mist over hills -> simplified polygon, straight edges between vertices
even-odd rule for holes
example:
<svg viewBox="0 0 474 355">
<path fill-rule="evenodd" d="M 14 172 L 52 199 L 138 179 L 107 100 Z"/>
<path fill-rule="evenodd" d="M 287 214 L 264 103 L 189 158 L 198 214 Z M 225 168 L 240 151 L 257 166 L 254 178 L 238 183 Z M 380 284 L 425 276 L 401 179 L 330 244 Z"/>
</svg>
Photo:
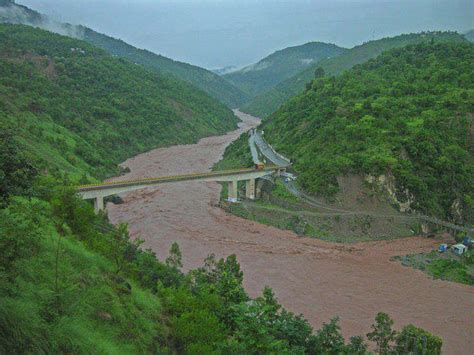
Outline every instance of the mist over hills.
<svg viewBox="0 0 474 355">
<path fill-rule="evenodd" d="M 151 69 L 169 73 L 179 78 L 188 82 L 229 106 L 230 107 L 236 107 L 243 103 L 246 99 L 246 95 L 238 89 L 215 73 L 193 65 L 173 60 L 146 50 L 139 49 L 132 46 L 119 39 L 116 39 L 83 26 L 60 23 L 25 6 L 15 4 L 12 0 L 3 0 L 0 4 L 0 22 L 7 23 L 23 24 L 38 27 L 53 32 L 71 37 L 85 40 L 109 52 L 110 54 L 129 59 L 133 62 L 141 64 Z"/>
</svg>

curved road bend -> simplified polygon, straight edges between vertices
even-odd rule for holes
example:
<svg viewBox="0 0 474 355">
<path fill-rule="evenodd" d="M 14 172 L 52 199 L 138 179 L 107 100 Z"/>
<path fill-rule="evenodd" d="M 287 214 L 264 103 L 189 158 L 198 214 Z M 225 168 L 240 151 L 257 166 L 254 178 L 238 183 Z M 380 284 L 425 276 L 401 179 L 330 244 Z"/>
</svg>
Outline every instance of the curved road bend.
<svg viewBox="0 0 474 355">
<path fill-rule="evenodd" d="M 211 252 L 221 257 L 236 253 L 245 273 L 245 287 L 252 296 L 257 296 L 265 285 L 271 286 L 282 304 L 293 312 L 302 313 L 316 328 L 338 314 L 343 331 L 346 336 L 368 333 L 377 311 L 385 311 L 393 317 L 397 328 L 410 322 L 443 337 L 445 354 L 468 354 L 474 347 L 474 287 L 429 278 L 426 274 L 390 261 L 391 256 L 431 250 L 438 242 L 428 239 L 418 238 L 350 244 L 336 244 L 308 238 L 299 238 L 292 233 L 229 215 L 217 206 L 221 186 L 215 183 L 185 182 L 145 189 L 122 195 L 125 204 L 108 206 L 109 216 L 114 223 L 127 222 L 133 236 L 141 236 L 145 241 L 145 246 L 153 249 L 162 260 L 167 256 L 171 243 L 177 241 L 181 247 L 185 269 L 201 266 L 205 257 Z M 243 132 L 259 124 L 257 119 L 236 111 L 242 122 L 239 129 L 222 136 L 204 138 L 196 144 L 181 145 L 158 149 L 139 155 L 124 162 L 132 171 L 116 180 L 126 180 L 138 178 L 183 174 L 210 169 L 221 157 L 226 147 Z"/>
</svg>

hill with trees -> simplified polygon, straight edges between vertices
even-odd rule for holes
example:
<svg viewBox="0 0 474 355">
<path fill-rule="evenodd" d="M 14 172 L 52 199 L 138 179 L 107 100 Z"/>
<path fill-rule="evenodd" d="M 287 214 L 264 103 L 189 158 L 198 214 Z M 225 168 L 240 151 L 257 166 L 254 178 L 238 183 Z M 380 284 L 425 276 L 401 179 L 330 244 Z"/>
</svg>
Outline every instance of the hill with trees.
<svg viewBox="0 0 474 355">
<path fill-rule="evenodd" d="M 275 148 L 293 159 L 295 169 L 299 174 L 299 182 L 303 188 L 314 194 L 330 196 L 338 191 L 337 177 L 346 174 L 361 174 L 367 177 L 371 176 L 373 185 L 379 184 L 386 191 L 394 186 L 394 203 L 408 203 L 410 209 L 461 223 L 474 223 L 474 120 L 474 45 L 468 42 L 446 42 L 430 41 L 389 51 L 336 77 L 324 77 L 321 70 L 319 78 L 308 84 L 304 92 L 291 99 L 262 123 L 266 138 Z"/>
<path fill-rule="evenodd" d="M 447 41 L 465 41 L 464 37 L 454 32 L 427 32 L 415 34 L 406 34 L 398 36 L 371 41 L 365 43 L 345 51 L 339 55 L 332 58 L 324 59 L 319 62 L 312 65 L 288 79 L 278 84 L 273 88 L 256 96 L 244 105 L 240 110 L 262 118 L 267 116 L 274 112 L 286 101 L 291 97 L 301 93 L 304 89 L 306 84 L 310 82 L 314 77 L 315 69 L 321 67 L 327 75 L 338 75 L 358 64 L 364 63 L 370 59 L 375 58 L 383 52 L 395 48 L 399 48 L 411 44 L 434 41 L 438 42 Z"/>
<path fill-rule="evenodd" d="M 92 206 L 86 201 L 79 199 L 68 182 L 68 172 L 60 170 L 56 175 L 37 168 L 36 163 L 15 138 L 2 129 L 0 133 L 0 354 L 42 353 L 115 354 L 119 353 L 260 354 L 273 353 L 296 354 L 367 354 L 368 340 L 376 344 L 379 354 L 408 352 L 440 354 L 443 342 L 439 337 L 413 325 L 407 325 L 398 332 L 392 329 L 393 321 L 384 313 L 377 314 L 372 330 L 365 336 L 352 336 L 347 343 L 342 335 L 337 317 L 326 320 L 321 329 L 314 331 L 302 315 L 295 315 L 282 307 L 269 287 L 262 286 L 262 294 L 252 300 L 243 287 L 244 275 L 234 254 L 220 260 L 211 255 L 205 259 L 202 267 L 183 273 L 180 248 L 176 243 L 171 246 L 168 258 L 160 262 L 151 250 L 144 250 L 139 239 L 130 237 L 126 225 L 112 226 L 104 214 L 95 214 Z"/>
<path fill-rule="evenodd" d="M 223 77 L 229 81 L 251 97 L 268 90 L 284 80 L 289 78 L 310 66 L 312 66 L 322 60 L 340 55 L 345 49 L 332 44 L 317 42 L 311 42 L 298 46 L 290 47 L 275 52 L 256 63 L 245 67 L 237 71 L 225 74 Z"/>
<path fill-rule="evenodd" d="M 203 68 L 171 59 L 130 45 L 120 39 L 116 39 L 83 26 L 76 26 L 56 22 L 41 14 L 24 6 L 15 4 L 11 0 L 2 3 L 0 1 L 0 22 L 7 23 L 24 24 L 42 28 L 50 31 L 84 40 L 94 45 L 103 49 L 112 55 L 127 59 L 134 62 L 156 71 L 171 74 L 177 78 L 185 81 L 204 91 L 213 97 L 224 103 L 233 109 L 243 103 L 247 99 L 246 95 L 237 88 L 216 74 Z"/>
<path fill-rule="evenodd" d="M 135 154 L 157 147 L 173 144 L 194 142 L 201 137 L 223 133 L 236 127 L 237 119 L 228 108 L 203 92 L 172 76 L 151 71 L 124 59 L 116 58 L 84 41 L 62 36 L 36 28 L 21 25 L 1 24 L 0 29 L 0 121 L 2 129 L 12 133 L 27 153 L 36 158 L 41 169 L 66 171 L 77 177 L 82 175 L 101 177 L 117 172 L 117 163 Z"/>
</svg>

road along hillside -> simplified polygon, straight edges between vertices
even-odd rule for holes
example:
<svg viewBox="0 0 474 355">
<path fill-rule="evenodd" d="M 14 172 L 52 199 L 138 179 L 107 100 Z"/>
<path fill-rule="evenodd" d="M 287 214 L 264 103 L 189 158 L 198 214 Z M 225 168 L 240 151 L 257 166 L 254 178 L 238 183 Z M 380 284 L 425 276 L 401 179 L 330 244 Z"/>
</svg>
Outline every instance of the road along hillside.
<svg viewBox="0 0 474 355">
<path fill-rule="evenodd" d="M 435 241 L 418 237 L 397 240 L 350 244 L 331 243 L 309 238 L 299 238 L 293 233 L 266 226 L 228 214 L 218 207 L 220 185 L 216 183 L 194 182 L 181 182 L 136 191 L 122 195 L 124 203 L 120 205 L 108 204 L 107 209 L 112 223 L 127 222 L 132 236 L 139 236 L 145 240 L 145 247 L 151 247 L 160 259 L 165 259 L 174 240 L 180 244 L 185 270 L 201 266 L 205 257 L 212 252 L 219 257 L 236 254 L 245 274 L 245 287 L 252 296 L 258 295 L 265 285 L 272 287 L 282 304 L 294 313 L 301 313 L 317 328 L 332 317 L 340 315 L 343 332 L 346 336 L 367 334 L 377 312 L 384 311 L 394 318 L 396 327 L 411 323 L 424 328 L 442 337 L 444 341 L 443 351 L 448 354 L 469 354 L 474 347 L 474 287 L 429 278 L 426 274 L 389 260 L 393 256 L 428 251 L 437 246 Z M 122 166 L 130 168 L 131 172 L 114 180 L 125 180 L 209 171 L 214 163 L 220 159 L 226 147 L 243 132 L 258 125 L 258 119 L 236 111 L 242 122 L 239 129 L 222 136 L 204 138 L 196 144 L 175 146 L 153 150 L 125 161 Z"/>
</svg>

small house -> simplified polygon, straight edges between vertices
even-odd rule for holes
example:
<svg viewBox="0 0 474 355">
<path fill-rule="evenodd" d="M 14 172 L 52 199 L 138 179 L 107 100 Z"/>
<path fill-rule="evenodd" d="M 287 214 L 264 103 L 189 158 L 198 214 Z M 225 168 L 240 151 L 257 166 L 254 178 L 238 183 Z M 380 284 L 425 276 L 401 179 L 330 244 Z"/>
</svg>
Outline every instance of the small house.
<svg viewBox="0 0 474 355">
<path fill-rule="evenodd" d="M 460 255 L 464 254 L 467 250 L 467 247 L 463 244 L 455 244 L 457 245 L 453 245 L 452 247 L 455 254 Z"/>
</svg>

